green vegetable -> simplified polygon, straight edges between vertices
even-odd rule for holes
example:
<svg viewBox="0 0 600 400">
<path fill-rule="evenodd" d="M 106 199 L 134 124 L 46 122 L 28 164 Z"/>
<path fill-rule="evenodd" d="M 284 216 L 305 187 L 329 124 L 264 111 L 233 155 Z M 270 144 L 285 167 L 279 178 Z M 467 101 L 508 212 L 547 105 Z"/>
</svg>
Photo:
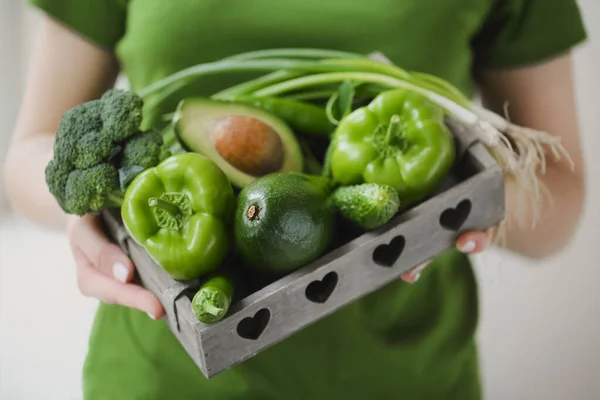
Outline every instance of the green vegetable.
<svg viewBox="0 0 600 400">
<path fill-rule="evenodd" d="M 332 196 L 333 202 L 336 207 L 343 217 L 351 221 L 361 228 L 369 230 L 374 229 L 386 223 L 399 211 L 400 201 L 397 191 L 390 186 L 370 183 L 350 186 L 343 186 L 336 189 Z"/>
<path fill-rule="evenodd" d="M 237 103 L 247 104 L 264 110 L 280 118 L 296 132 L 317 137 L 327 138 L 332 134 L 335 129 L 335 125 L 330 122 L 324 108 L 305 102 L 289 99 L 273 97 L 265 97 L 237 96 L 231 100 Z"/>
<path fill-rule="evenodd" d="M 159 160 L 162 161 L 171 156 L 176 154 L 180 154 L 185 152 L 181 144 L 178 140 L 174 130 L 173 124 L 171 123 L 165 127 L 161 133 L 163 143 L 162 143 L 159 155 Z"/>
<path fill-rule="evenodd" d="M 125 168 L 135 166 L 139 166 L 145 169 L 157 165 L 160 161 L 160 154 L 163 141 L 160 132 L 152 129 L 150 132 L 138 133 L 128 139 L 122 153 L 121 167 Z"/>
<path fill-rule="evenodd" d="M 142 120 L 142 113 L 143 103 L 142 98 L 133 92 L 121 90 L 109 90 L 101 97 L 101 115 L 103 128 L 110 137 L 115 141 L 122 140 L 132 135 L 139 130 Z"/>
<path fill-rule="evenodd" d="M 117 171 L 114 167 L 108 164 L 100 164 L 84 170 L 74 170 L 69 172 L 64 191 L 64 206 L 70 213 L 78 215 L 83 215 L 89 212 L 111 207 L 119 207 L 124 197 L 119 185 L 119 179 Z M 57 172 L 57 177 L 67 175 Z M 53 169 L 48 170 L 52 177 Z"/>
<path fill-rule="evenodd" d="M 192 309 L 198 320 L 206 324 L 212 324 L 222 319 L 226 314 L 232 302 L 234 288 L 233 283 L 230 277 L 223 274 L 219 274 L 208 279 L 199 289 L 192 299 Z"/>
<path fill-rule="evenodd" d="M 168 158 L 156 166 L 145 170 L 136 176 L 127 189 L 121 209 L 122 219 L 132 238 L 146 249 L 149 255 L 175 279 L 182 280 L 191 280 L 213 271 L 220 265 L 230 249 L 230 241 L 228 229 L 235 207 L 233 188 L 224 173 L 209 159 L 197 153 L 183 153 Z"/>
<path fill-rule="evenodd" d="M 162 139 L 154 131 L 144 132 L 139 131 L 142 100 L 133 93 L 119 90 L 109 90 L 99 99 L 77 105 L 65 113 L 60 120 L 53 150 L 53 158 L 48 164 L 45 170 L 45 179 L 50 192 L 64 211 L 69 214 L 83 215 L 110 207 L 118 207 L 123 197 L 122 183 L 126 184 L 134 176 L 142 170 L 156 164 Z"/>
<path fill-rule="evenodd" d="M 234 186 L 241 188 L 259 177 L 276 172 L 301 172 L 303 168 L 303 160 L 300 146 L 292 130 L 280 119 L 267 111 L 248 105 L 197 97 L 184 99 L 179 105 L 173 119 L 176 135 L 186 150 L 202 154 L 214 161 L 222 169 Z"/>
<path fill-rule="evenodd" d="M 312 175 L 318 175 L 322 173 L 322 167 L 320 163 L 315 156 L 309 144 L 303 139 L 299 139 L 299 143 L 301 147 L 304 160 L 304 173 Z"/>
<path fill-rule="evenodd" d="M 335 209 L 329 200 L 329 196 L 333 187 L 330 180 L 324 177 L 293 173 L 276 173 L 260 178 L 243 188 L 239 195 L 234 224 L 235 243 L 241 258 L 246 265 L 257 270 L 278 275 L 292 271 L 320 257 L 328 248 L 332 240 L 334 229 Z"/>
<path fill-rule="evenodd" d="M 350 81 L 343 81 L 336 92 L 333 92 L 326 105 L 326 113 L 327 117 L 332 123 L 339 124 L 339 119 L 340 119 L 348 115 L 352 110 L 352 105 L 355 95 L 355 89 Z M 336 117 L 334 109 L 336 108 L 338 117 Z"/>
<path fill-rule="evenodd" d="M 333 179 L 341 185 L 350 185 L 364 183 L 376 183 L 388 185 L 397 190 L 401 201 L 408 203 L 420 200 L 434 189 L 448 173 L 455 160 L 455 143 L 451 132 L 445 124 L 443 109 L 434 104 L 422 96 L 402 89 L 396 89 L 381 93 L 368 105 L 355 110 L 340 122 L 331 143 L 330 166 Z"/>
</svg>

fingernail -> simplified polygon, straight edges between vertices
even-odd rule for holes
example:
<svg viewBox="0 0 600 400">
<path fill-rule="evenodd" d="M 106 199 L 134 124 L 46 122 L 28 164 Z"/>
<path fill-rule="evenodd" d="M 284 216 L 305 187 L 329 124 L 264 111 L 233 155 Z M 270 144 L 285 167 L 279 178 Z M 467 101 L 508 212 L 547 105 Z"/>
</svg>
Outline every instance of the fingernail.
<svg viewBox="0 0 600 400">
<path fill-rule="evenodd" d="M 418 281 L 421 275 L 421 271 L 416 271 L 413 276 L 413 282 L 414 282 Z"/>
<path fill-rule="evenodd" d="M 147 315 L 152 319 L 155 320 L 157 319 L 152 313 L 148 312 L 147 311 Z"/>
<path fill-rule="evenodd" d="M 119 281 L 123 283 L 125 283 L 129 274 L 129 270 L 128 269 L 124 264 L 120 262 L 116 262 L 113 266 L 113 276 Z"/>
<path fill-rule="evenodd" d="M 468 253 L 474 251 L 476 247 L 476 245 L 475 241 L 471 240 L 467 240 L 460 248 L 459 246 L 459 250 L 465 253 Z"/>
</svg>

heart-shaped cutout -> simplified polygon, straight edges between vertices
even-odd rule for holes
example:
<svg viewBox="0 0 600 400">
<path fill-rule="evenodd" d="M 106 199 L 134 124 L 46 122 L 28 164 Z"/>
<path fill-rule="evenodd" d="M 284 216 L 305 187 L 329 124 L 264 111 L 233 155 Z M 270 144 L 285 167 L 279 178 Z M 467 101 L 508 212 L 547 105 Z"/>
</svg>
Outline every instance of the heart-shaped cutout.
<svg viewBox="0 0 600 400">
<path fill-rule="evenodd" d="M 332 271 L 325 275 L 322 280 L 316 280 L 310 283 L 305 290 L 305 294 L 308 300 L 317 303 L 324 303 L 330 297 L 336 286 L 338 281 L 338 274 Z"/>
<path fill-rule="evenodd" d="M 470 200 L 466 199 L 461 201 L 455 208 L 451 208 L 447 209 L 441 214 L 440 219 L 440 223 L 442 227 L 449 230 L 458 231 L 466 221 L 471 211 L 471 204 Z"/>
<path fill-rule="evenodd" d="M 379 265 L 385 267 L 392 267 L 401 255 L 405 247 L 406 241 L 404 236 L 400 235 L 393 238 L 389 244 L 383 244 L 378 246 L 374 251 L 372 257 L 374 262 Z"/>
<path fill-rule="evenodd" d="M 240 337 L 251 340 L 257 340 L 265 329 L 270 319 L 270 313 L 268 309 L 264 308 L 258 311 L 253 317 L 247 317 L 243 319 L 238 323 L 237 328 L 237 332 Z"/>
</svg>

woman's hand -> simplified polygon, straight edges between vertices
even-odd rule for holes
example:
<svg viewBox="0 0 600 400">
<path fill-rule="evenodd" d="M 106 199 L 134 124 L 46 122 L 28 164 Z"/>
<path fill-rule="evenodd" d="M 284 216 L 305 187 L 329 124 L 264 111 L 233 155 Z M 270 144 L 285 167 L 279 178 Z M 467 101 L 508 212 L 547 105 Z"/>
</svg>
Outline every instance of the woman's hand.
<svg viewBox="0 0 600 400">
<path fill-rule="evenodd" d="M 139 286 L 131 283 L 134 273 L 134 266 L 120 248 L 108 240 L 101 228 L 98 217 L 87 215 L 83 217 L 67 216 L 67 233 L 76 265 L 77 282 L 79 289 L 84 296 L 94 297 L 107 304 L 117 304 L 146 312 L 153 320 L 164 316 L 163 307 L 155 295 Z"/>
<path fill-rule="evenodd" d="M 475 254 L 483 251 L 487 249 L 491 242 L 493 229 L 491 228 L 482 232 L 477 231 L 464 233 L 457 238 L 456 245 L 457 249 L 462 252 L 468 254 Z M 423 270 L 428 266 L 431 261 L 422 264 L 416 268 L 400 276 L 402 280 L 408 283 L 415 283 L 419 278 Z"/>
</svg>

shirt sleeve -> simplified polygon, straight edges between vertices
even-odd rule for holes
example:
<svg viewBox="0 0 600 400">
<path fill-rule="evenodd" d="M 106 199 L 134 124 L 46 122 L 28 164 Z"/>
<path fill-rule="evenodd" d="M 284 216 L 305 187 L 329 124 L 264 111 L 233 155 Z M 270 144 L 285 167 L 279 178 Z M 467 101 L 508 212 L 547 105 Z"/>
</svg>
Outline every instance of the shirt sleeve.
<svg viewBox="0 0 600 400">
<path fill-rule="evenodd" d="M 511 67 L 537 63 L 565 52 L 584 41 L 587 37 L 581 14 L 576 0 L 495 0 L 495 4 L 489 14 L 487 19 L 473 41 L 475 64 L 482 67 Z"/>
<path fill-rule="evenodd" d="M 126 12 L 128 0 L 28 0 L 31 5 L 39 9 L 50 17 L 61 23 L 87 39 L 104 48 L 113 50 L 116 45 L 123 35 L 125 31 Z"/>
</svg>

